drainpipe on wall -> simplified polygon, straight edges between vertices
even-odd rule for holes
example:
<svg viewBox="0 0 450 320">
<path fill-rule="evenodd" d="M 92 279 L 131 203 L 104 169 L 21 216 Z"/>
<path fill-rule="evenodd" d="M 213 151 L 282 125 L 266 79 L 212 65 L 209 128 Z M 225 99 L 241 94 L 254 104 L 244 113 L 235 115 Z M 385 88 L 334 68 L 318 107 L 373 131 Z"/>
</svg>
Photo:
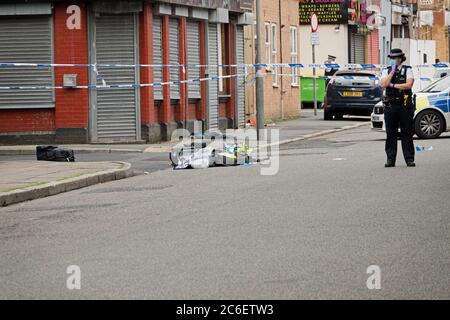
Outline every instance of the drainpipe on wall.
<svg viewBox="0 0 450 320">
<path fill-rule="evenodd" d="M 256 36 L 256 32 L 255 28 L 256 24 L 256 20 L 251 29 L 251 63 L 255 62 L 256 60 L 256 49 L 255 51 L 256 46 L 256 42 L 255 40 Z M 255 86 L 251 86 L 252 89 L 251 94 L 251 108 L 247 109 L 250 111 L 248 113 L 256 119 L 256 90 Z"/>
<path fill-rule="evenodd" d="M 261 0 L 255 0 L 256 2 L 255 10 L 256 18 L 256 52 L 255 61 L 258 65 L 256 68 L 256 81 L 255 85 L 256 95 L 256 108 L 257 130 L 257 139 L 259 143 L 262 131 L 264 128 L 264 83 L 262 65 L 261 67 L 262 59 L 262 53 L 261 22 Z"/>
</svg>

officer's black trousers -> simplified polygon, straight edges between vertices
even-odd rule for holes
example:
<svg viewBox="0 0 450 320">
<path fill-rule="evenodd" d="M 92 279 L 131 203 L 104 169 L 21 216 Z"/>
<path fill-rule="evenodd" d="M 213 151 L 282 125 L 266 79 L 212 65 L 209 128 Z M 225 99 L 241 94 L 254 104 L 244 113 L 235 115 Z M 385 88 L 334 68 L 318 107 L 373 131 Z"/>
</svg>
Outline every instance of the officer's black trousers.
<svg viewBox="0 0 450 320">
<path fill-rule="evenodd" d="M 414 162 L 415 150 L 413 139 L 413 128 L 414 108 L 411 106 L 407 108 L 403 105 L 392 105 L 385 108 L 385 117 L 386 133 L 387 135 L 385 149 L 388 161 L 392 161 L 395 163 L 397 154 L 398 136 L 398 129 L 400 128 L 401 132 L 400 136 L 402 145 L 403 154 L 406 162 Z"/>
</svg>

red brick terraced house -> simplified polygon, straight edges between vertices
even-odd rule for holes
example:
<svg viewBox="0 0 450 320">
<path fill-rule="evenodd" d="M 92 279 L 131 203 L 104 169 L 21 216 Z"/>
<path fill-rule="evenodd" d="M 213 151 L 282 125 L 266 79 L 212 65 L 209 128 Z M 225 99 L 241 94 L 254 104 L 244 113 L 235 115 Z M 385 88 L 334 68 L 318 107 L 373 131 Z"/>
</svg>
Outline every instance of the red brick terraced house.
<svg viewBox="0 0 450 320">
<path fill-rule="evenodd" d="M 241 127 L 245 125 L 244 97 L 245 93 L 245 78 L 232 76 L 245 73 L 245 68 L 226 65 L 244 64 L 244 26 L 252 22 L 252 1 L 244 0 L 116 0 L 30 1 L 1 1 L 0 6 L 0 144 L 47 143 L 125 143 L 168 141 L 176 128 L 193 129 L 194 120 L 202 121 L 204 129 L 212 130 Z M 226 77 L 210 81 L 183 82 L 187 80 L 220 76 Z M 163 86 L 141 86 L 136 84 L 160 83 L 175 80 L 174 84 Z M 29 65 L 19 66 L 10 63 L 24 63 Z M 125 85 L 121 89 L 113 86 Z"/>
</svg>

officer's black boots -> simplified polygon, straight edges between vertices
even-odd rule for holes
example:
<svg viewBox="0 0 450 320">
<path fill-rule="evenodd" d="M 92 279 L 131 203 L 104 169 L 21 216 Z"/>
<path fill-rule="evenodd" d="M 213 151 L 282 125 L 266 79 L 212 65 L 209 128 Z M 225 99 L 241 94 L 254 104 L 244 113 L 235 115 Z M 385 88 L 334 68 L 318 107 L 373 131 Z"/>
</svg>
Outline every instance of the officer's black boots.
<svg viewBox="0 0 450 320">
<path fill-rule="evenodd" d="M 395 162 L 391 160 L 388 160 L 385 165 L 386 168 L 393 167 L 395 167 Z"/>
<path fill-rule="evenodd" d="M 385 166 L 386 168 L 395 167 L 396 165 L 394 161 L 390 160 L 388 160 L 385 164 Z M 407 162 L 407 167 L 416 167 L 416 166 L 415 162 Z"/>
</svg>

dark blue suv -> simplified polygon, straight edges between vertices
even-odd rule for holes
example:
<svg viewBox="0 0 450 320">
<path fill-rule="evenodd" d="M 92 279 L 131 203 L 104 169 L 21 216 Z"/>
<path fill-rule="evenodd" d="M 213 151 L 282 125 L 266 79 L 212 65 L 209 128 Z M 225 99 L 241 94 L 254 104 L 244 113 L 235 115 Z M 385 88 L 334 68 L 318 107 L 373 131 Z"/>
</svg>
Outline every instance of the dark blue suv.
<svg viewBox="0 0 450 320">
<path fill-rule="evenodd" d="M 383 90 L 379 84 L 377 74 L 367 71 L 339 71 L 333 76 L 337 77 L 329 81 L 326 89 L 326 93 L 324 101 L 324 120 L 329 120 L 342 118 L 343 115 L 351 115 L 370 116 L 375 105 L 382 100 Z"/>
</svg>

